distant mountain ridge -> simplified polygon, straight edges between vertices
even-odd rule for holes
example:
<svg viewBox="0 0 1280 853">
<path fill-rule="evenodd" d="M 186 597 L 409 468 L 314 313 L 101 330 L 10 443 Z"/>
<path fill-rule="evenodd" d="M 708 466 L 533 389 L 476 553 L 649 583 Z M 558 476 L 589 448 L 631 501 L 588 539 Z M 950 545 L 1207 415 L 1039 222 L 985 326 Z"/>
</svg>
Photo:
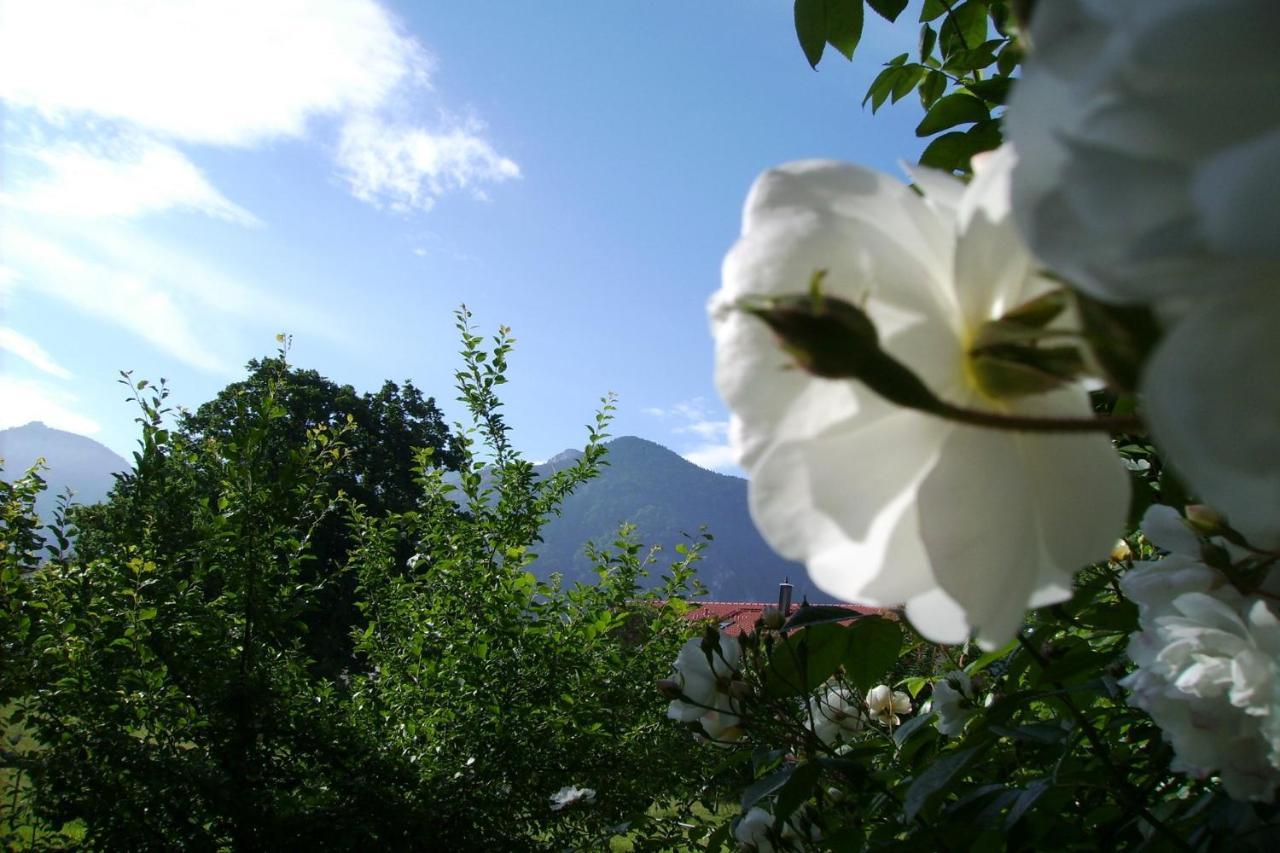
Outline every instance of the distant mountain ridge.
<svg viewBox="0 0 1280 853">
<path fill-rule="evenodd" d="M 104 500 L 114 484 L 114 474 L 130 470 L 132 466 L 121 457 L 100 443 L 82 435 L 49 427 L 42 422 L 34 421 L 22 426 L 0 430 L 0 456 L 4 461 L 4 477 L 11 481 L 21 476 L 40 458 L 44 457 L 47 468 L 41 475 L 49 486 L 37 502 L 37 510 L 46 522 L 51 520 L 58 496 L 69 487 L 73 493 L 72 502 L 80 504 L 92 504 Z"/>
<path fill-rule="evenodd" d="M 636 437 L 621 437 L 608 443 L 607 463 L 597 478 L 585 484 L 564 502 L 561 516 L 551 518 L 542 530 L 544 541 L 535 548 L 539 556 L 532 569 L 542 577 L 558 571 L 568 580 L 593 581 L 595 576 L 584 550 L 588 540 L 606 548 L 614 541 L 621 523 L 635 524 L 637 540 L 646 546 L 662 546 L 657 572 L 677 556 L 674 546 L 696 540 L 703 524 L 713 537 L 698 565 L 698 576 L 716 600 L 775 601 L 779 582 L 789 577 L 796 587 L 796 601 L 806 594 L 813 603 L 832 601 L 809 585 L 804 566 L 780 558 L 764 541 L 749 518 L 746 480 L 705 470 L 657 443 Z M 0 431 L 0 455 L 4 460 L 4 477 L 12 481 L 43 456 L 49 469 L 42 473 L 49 485 L 36 507 L 46 521 L 50 520 L 59 494 L 71 487 L 75 503 L 89 504 L 104 500 L 114 484 L 113 474 L 131 469 L 130 463 L 91 438 L 34 422 Z M 543 477 L 575 463 L 582 451 L 568 449 L 534 468 Z"/>
<path fill-rule="evenodd" d="M 715 599 L 727 600 L 773 601 L 777 598 L 778 584 L 788 577 L 795 585 L 797 602 L 804 595 L 813 603 L 833 600 L 810 586 L 804 566 L 779 557 L 760 536 L 749 516 L 746 480 L 705 470 L 657 443 L 636 437 L 619 437 L 608 444 L 607 464 L 597 478 L 583 485 L 563 503 L 562 514 L 549 520 L 542 532 L 544 542 L 535 548 L 539 556 L 532 569 L 542 576 L 558 570 L 569 580 L 591 581 L 595 577 L 583 549 L 588 539 L 603 547 L 613 542 L 621 522 L 635 524 L 640 543 L 663 546 L 663 560 L 675 559 L 674 546 L 697 536 L 702 525 L 714 536 L 698 565 L 698 575 Z M 534 469 L 544 475 L 571 464 L 580 453 L 566 450 Z"/>
</svg>

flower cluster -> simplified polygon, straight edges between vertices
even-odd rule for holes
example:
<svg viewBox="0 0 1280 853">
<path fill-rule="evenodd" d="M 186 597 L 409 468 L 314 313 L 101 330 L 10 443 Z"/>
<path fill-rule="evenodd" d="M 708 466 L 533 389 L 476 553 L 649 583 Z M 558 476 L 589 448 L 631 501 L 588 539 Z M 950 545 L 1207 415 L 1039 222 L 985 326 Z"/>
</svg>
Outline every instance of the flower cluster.
<svg viewBox="0 0 1280 853">
<path fill-rule="evenodd" d="M 734 741 L 742 736 L 741 722 L 732 693 L 734 679 L 739 676 L 740 649 L 738 643 L 717 634 L 689 640 L 681 649 L 674 664 L 675 674 L 666 687 L 675 695 L 668 707 L 668 717 L 686 723 L 698 722 L 712 741 Z"/>
<path fill-rule="evenodd" d="M 1270 801 L 1280 783 L 1280 623 L 1264 597 L 1241 595 L 1220 572 L 1200 560 L 1200 542 L 1188 528 L 1180 526 L 1176 512 L 1166 507 L 1155 507 L 1144 518 L 1143 533 L 1155 544 L 1172 552 L 1162 560 L 1140 563 L 1122 577 L 1121 588 L 1139 607 L 1140 630 L 1132 635 L 1128 652 L 1139 668 L 1120 683 L 1131 692 L 1130 702 L 1150 714 L 1176 751 L 1173 769 L 1201 779 L 1217 772 L 1228 794 L 1237 799 Z"/>
</svg>

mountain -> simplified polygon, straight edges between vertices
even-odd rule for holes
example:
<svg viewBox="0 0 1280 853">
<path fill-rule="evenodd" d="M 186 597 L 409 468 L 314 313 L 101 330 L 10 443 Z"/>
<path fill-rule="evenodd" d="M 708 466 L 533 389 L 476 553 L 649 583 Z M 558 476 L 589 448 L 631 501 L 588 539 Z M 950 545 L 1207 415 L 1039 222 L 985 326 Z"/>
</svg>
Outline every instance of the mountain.
<svg viewBox="0 0 1280 853">
<path fill-rule="evenodd" d="M 764 541 L 749 518 L 746 480 L 705 470 L 659 444 L 635 437 L 621 437 L 608 444 L 607 464 L 598 477 L 582 486 L 563 503 L 561 516 L 552 518 L 541 532 L 545 541 L 536 549 L 539 556 L 532 569 L 540 575 L 561 571 L 567 580 L 594 580 L 594 572 L 583 551 L 588 539 L 603 547 L 613 543 L 620 522 L 636 524 L 638 540 L 646 546 L 661 544 L 663 551 L 658 569 L 675 557 L 674 546 L 698 536 L 702 524 L 714 536 L 698 565 L 698 575 L 716 600 L 772 601 L 777 598 L 779 583 L 789 576 L 796 587 L 796 600 L 806 594 L 813 603 L 832 601 L 809 585 L 804 566 L 778 557 Z M 534 469 L 545 475 L 571 464 L 581 454 L 567 450 Z"/>
<path fill-rule="evenodd" d="M 37 502 L 37 508 L 46 523 L 51 520 L 58 495 L 69 487 L 73 492 L 73 503 L 90 504 L 104 500 L 114 484 L 113 474 L 129 470 L 130 464 L 102 444 L 79 434 L 51 428 L 36 420 L 23 426 L 0 430 L 0 456 L 4 461 L 3 477 L 11 481 L 21 476 L 40 457 L 44 457 L 47 470 L 41 473 L 49 486 Z"/>
</svg>

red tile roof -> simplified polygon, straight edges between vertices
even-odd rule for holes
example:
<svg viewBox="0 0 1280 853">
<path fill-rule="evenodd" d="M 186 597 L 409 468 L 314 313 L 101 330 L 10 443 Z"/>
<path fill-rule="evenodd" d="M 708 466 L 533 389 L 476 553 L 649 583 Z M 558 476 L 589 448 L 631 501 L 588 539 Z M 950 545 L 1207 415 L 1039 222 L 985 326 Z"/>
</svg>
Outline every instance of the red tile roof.
<svg viewBox="0 0 1280 853">
<path fill-rule="evenodd" d="M 765 608 L 776 608 L 776 602 L 732 602 L 702 601 L 695 602 L 696 606 L 685 614 L 684 618 L 692 622 L 714 621 L 725 635 L 733 636 L 752 631 Z M 853 614 L 864 615 L 886 613 L 882 609 L 866 605 L 840 604 L 835 606 L 850 610 Z M 791 609 L 793 615 L 799 606 L 793 605 Z"/>
</svg>

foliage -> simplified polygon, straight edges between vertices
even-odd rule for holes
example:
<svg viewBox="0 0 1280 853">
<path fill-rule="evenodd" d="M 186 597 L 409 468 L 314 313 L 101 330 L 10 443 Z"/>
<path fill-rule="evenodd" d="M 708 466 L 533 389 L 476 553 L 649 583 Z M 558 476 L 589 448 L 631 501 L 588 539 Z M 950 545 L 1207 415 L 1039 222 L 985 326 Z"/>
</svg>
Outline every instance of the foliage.
<svg viewBox="0 0 1280 853">
<path fill-rule="evenodd" d="M 915 91 L 926 114 L 915 130 L 918 137 L 932 137 L 920 158 L 920 164 L 950 171 L 969 172 L 972 155 L 998 148 L 1003 140 L 1001 122 L 1024 51 L 1018 13 L 1024 5 L 1004 0 L 926 0 L 919 9 L 919 46 L 914 60 L 909 52 L 890 58 L 869 87 L 863 100 L 875 112 L 887 102 L 895 104 Z M 796 32 L 810 66 L 817 67 L 828 44 L 851 60 L 861 38 L 864 15 L 861 0 L 795 0 Z M 896 22 L 909 4 L 904 0 L 865 0 L 867 8 L 890 22 Z"/>
<path fill-rule="evenodd" d="M 87 560 L 144 545 L 176 560 L 197 561 L 205 545 L 203 529 L 191 513 L 225 496 L 226 458 L 253 423 L 263 426 L 252 449 L 255 476 L 261 485 L 292 482 L 300 476 L 298 450 L 314 440 L 317 453 L 326 457 L 324 470 L 307 489 L 279 488 L 260 507 L 272 515 L 271 523 L 286 525 L 308 512 L 316 501 L 333 501 L 341 494 L 360 503 L 374 518 L 411 509 L 418 499 L 415 470 L 417 448 L 431 448 L 433 464 L 455 469 L 461 457 L 437 407 L 409 381 L 402 386 L 388 380 L 377 393 L 358 394 L 351 386 L 335 384 L 315 371 L 292 367 L 287 361 L 287 342 L 283 338 L 276 357 L 249 361 L 247 379 L 231 384 L 194 412 L 179 412 L 174 428 L 165 427 L 167 387 L 140 381 L 132 393 L 139 400 L 146 395 L 144 444 L 134 455 L 134 471 L 120 475 L 107 503 L 74 511 L 78 553 Z M 352 577 L 343 572 L 353 540 L 343 513 L 321 513 L 309 529 L 306 560 L 299 566 L 299 581 L 314 587 L 305 612 L 307 652 L 330 677 L 352 665 L 350 631 L 359 621 Z M 409 556 L 408 542 L 397 545 L 402 558 Z"/>
<path fill-rule="evenodd" d="M 359 422 L 312 423 L 298 433 L 284 400 L 291 381 L 283 369 L 235 395 L 222 429 L 167 429 L 164 387 L 132 384 L 143 430 L 134 473 L 123 481 L 107 511 L 128 530 L 92 529 L 86 552 L 37 565 L 31 504 L 41 485 L 34 473 L 5 487 L 4 660 L 8 726 L 20 726 L 34 738 L 30 749 L 2 753 L 14 793 L 5 818 L 46 834 L 74 823 L 88 848 L 295 849 L 420 848 L 436 837 L 453 849 L 532 849 L 601 846 L 614 832 L 627 831 L 638 849 L 682 833 L 677 820 L 702 791 L 703 768 L 680 747 L 681 733 L 658 717 L 661 700 L 648 689 L 687 632 L 682 615 L 701 545 L 683 550 L 657 590 L 642 594 L 639 580 L 658 563 L 624 530 L 612 547 L 591 551 L 600 579 L 591 586 L 538 583 L 526 569 L 541 526 L 571 491 L 598 471 L 612 402 L 606 398 L 578 464 L 540 479 L 513 448 L 498 396 L 513 340 L 504 328 L 489 351 L 461 313 L 458 319 L 465 347 L 457 387 L 475 422 L 456 431 L 457 486 L 434 464 L 432 446 L 416 449 L 415 504 L 399 511 L 377 510 L 331 487 L 361 442 Z M 323 605 L 324 584 L 315 580 L 317 533 L 334 516 L 342 517 L 352 544 L 345 566 L 362 620 L 353 633 L 353 667 L 332 675 L 316 667 L 307 642 L 308 616 Z M 595 789 L 595 799 L 552 810 L 552 794 L 572 784 Z"/>
</svg>

